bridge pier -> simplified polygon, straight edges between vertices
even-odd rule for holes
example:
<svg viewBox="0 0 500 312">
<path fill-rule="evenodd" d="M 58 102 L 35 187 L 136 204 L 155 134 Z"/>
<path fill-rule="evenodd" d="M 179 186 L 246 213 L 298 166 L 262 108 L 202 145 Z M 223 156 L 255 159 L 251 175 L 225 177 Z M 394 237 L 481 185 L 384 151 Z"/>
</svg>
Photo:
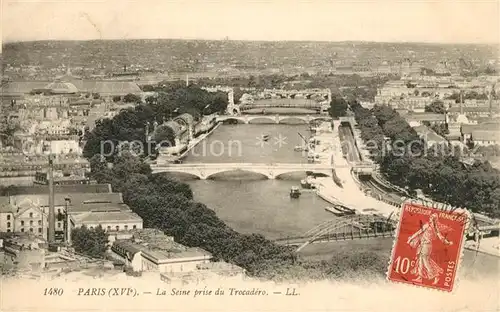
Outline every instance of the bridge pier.
<svg viewBox="0 0 500 312">
<path fill-rule="evenodd" d="M 240 106 L 235 104 L 229 104 L 226 109 L 226 113 L 229 115 L 234 116 L 239 116 L 241 113 Z"/>
</svg>

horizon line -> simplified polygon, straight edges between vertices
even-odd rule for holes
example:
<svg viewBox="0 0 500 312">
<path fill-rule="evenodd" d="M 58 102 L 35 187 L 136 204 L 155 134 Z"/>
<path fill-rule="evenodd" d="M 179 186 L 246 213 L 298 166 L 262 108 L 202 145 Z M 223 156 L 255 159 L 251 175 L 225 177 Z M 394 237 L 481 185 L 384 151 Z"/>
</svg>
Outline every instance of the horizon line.
<svg viewBox="0 0 500 312">
<path fill-rule="evenodd" d="M 487 46 L 495 45 L 499 46 L 498 42 L 481 43 L 467 42 L 451 42 L 419 41 L 382 41 L 360 40 L 318 40 L 296 39 L 282 39 L 278 40 L 254 39 L 232 39 L 228 38 L 216 39 L 192 38 L 123 38 L 119 39 L 113 38 L 107 38 L 105 39 L 97 38 L 95 39 L 46 39 L 24 40 L 2 40 L 2 46 L 9 44 L 24 43 L 57 41 L 64 42 L 74 42 L 72 41 L 81 42 L 106 41 L 134 41 L 143 40 L 148 41 L 159 40 L 196 41 L 220 41 L 243 42 L 303 42 L 326 43 L 365 43 L 400 44 L 416 44 L 451 45 L 489 45 Z"/>
</svg>

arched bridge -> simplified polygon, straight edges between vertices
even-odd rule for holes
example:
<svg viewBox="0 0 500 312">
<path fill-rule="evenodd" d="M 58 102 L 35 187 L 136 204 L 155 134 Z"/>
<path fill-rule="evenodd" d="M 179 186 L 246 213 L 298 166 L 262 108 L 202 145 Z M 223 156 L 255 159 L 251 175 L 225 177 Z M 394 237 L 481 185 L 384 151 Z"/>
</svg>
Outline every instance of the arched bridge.
<svg viewBox="0 0 500 312">
<path fill-rule="evenodd" d="M 235 120 L 243 123 L 248 124 L 257 119 L 269 121 L 269 123 L 274 123 L 278 124 L 286 120 L 301 120 L 307 123 L 317 120 L 329 121 L 333 119 L 329 116 L 317 115 L 233 115 L 231 116 L 223 115 L 217 117 L 217 121 Z"/>
<path fill-rule="evenodd" d="M 320 103 L 316 102 L 306 102 L 299 105 L 285 102 L 280 102 L 269 104 L 256 102 L 258 103 L 251 103 L 241 104 L 239 105 L 240 111 L 244 111 L 252 109 L 261 108 L 261 109 L 272 108 L 302 108 L 320 111 L 324 105 Z"/>
<path fill-rule="evenodd" d="M 150 165 L 153 173 L 171 172 L 186 173 L 197 177 L 200 179 L 207 179 L 216 174 L 232 171 L 241 171 L 257 173 L 262 175 L 270 179 L 274 179 L 286 173 L 311 171 L 317 173 L 323 174 L 326 176 L 332 176 L 332 172 L 333 166 L 329 165 L 315 164 L 292 164 L 282 163 L 272 164 L 234 163 L 217 163 L 213 164 L 170 164 L 162 166 L 163 165 Z"/>
<path fill-rule="evenodd" d="M 289 237 L 275 240 L 276 243 L 284 245 L 297 246 L 296 252 L 298 252 L 310 244 L 320 242 L 361 239 L 374 238 L 392 237 L 397 223 L 392 219 L 377 215 L 353 215 L 351 216 L 345 216 L 338 219 L 330 220 L 322 223 L 308 231 L 302 235 L 295 237 Z"/>
</svg>

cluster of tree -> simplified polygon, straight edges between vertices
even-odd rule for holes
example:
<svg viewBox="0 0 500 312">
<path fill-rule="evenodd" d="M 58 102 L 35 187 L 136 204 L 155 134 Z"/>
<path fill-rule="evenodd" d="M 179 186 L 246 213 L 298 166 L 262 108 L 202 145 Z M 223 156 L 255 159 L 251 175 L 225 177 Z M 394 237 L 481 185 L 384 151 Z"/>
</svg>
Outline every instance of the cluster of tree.
<svg viewBox="0 0 500 312">
<path fill-rule="evenodd" d="M 141 97 L 137 95 L 130 93 L 126 95 L 125 95 L 123 99 L 124 102 L 127 103 L 141 103 L 142 101 Z"/>
<path fill-rule="evenodd" d="M 220 113 L 224 112 L 228 104 L 228 98 L 226 93 L 222 92 L 218 92 L 212 93 L 204 90 L 194 85 L 190 85 L 189 87 L 181 87 L 174 85 L 168 85 L 155 88 L 159 95 L 155 98 L 149 98 L 146 102 L 150 105 L 157 115 L 167 118 L 171 117 L 175 113 L 181 114 L 184 113 L 189 113 L 196 118 L 205 115 L 215 113 Z"/>
<path fill-rule="evenodd" d="M 442 123 L 438 124 L 431 124 L 433 125 L 425 124 L 427 125 L 437 134 L 444 138 L 450 133 L 447 124 L 443 123 Z"/>
<path fill-rule="evenodd" d="M 208 208 L 203 204 L 193 200 L 193 193 L 188 185 L 161 174 L 153 175 L 149 166 L 140 159 L 126 152 L 114 158 L 113 166 L 108 166 L 99 155 L 94 155 L 90 160 L 93 176 L 99 183 L 111 183 L 115 191 L 123 193 L 124 200 L 131 208 L 135 212 L 143 218 L 144 226 L 157 228 L 174 237 L 177 242 L 193 247 L 199 247 L 212 253 L 215 259 L 221 259 L 242 266 L 251 273 L 256 273 L 264 267 L 285 264 L 293 264 L 295 256 L 291 248 L 278 245 L 266 239 L 261 235 L 244 235 L 233 230 L 217 217 L 214 211 Z"/>
<path fill-rule="evenodd" d="M 434 76 L 443 76 L 443 77 L 447 76 L 451 76 L 451 73 L 438 73 L 433 70 L 434 69 L 424 67 L 424 68 L 421 69 L 421 75 Z"/>
<path fill-rule="evenodd" d="M 281 75 L 277 74 L 242 77 L 229 77 L 205 78 L 197 79 L 196 84 L 200 86 L 216 86 L 220 85 L 233 86 L 235 93 L 235 102 L 237 103 L 243 93 L 240 88 L 255 88 L 259 89 L 270 88 L 297 89 L 320 88 L 329 89 L 341 96 L 353 99 L 373 100 L 377 92 L 377 88 L 381 86 L 391 79 L 397 79 L 398 77 L 393 75 L 370 77 L 362 77 L 358 75 L 312 74 L 303 73 L 295 75 Z M 186 84 L 182 81 L 163 81 L 158 86 L 148 85 L 141 87 L 143 91 L 157 91 L 160 89 L 168 89 L 172 90 L 181 88 Z"/>
<path fill-rule="evenodd" d="M 104 230 L 100 226 L 96 228 L 90 229 L 84 226 L 80 228 L 73 229 L 71 233 L 71 237 L 73 246 L 76 252 L 81 253 L 93 258 L 102 258 L 105 256 L 107 241 L 107 236 Z"/>
<path fill-rule="evenodd" d="M 393 153 L 378 153 L 379 157 L 375 160 L 380 164 L 381 172 L 389 182 L 400 187 L 407 188 L 413 195 L 417 189 L 421 189 L 426 195 L 434 200 L 447 203 L 454 206 L 466 207 L 475 212 L 483 212 L 495 217 L 500 216 L 500 176 L 499 171 L 495 169 L 487 162 L 476 162 L 471 165 L 466 165 L 461 161 L 464 155 L 458 147 L 451 147 L 447 145 L 434 145 L 425 150 L 423 144 L 406 145 L 411 148 L 412 153 L 397 154 Z M 376 137 L 385 136 L 390 138 L 393 142 L 397 140 L 409 143 L 419 141 L 416 133 L 398 113 L 389 107 L 385 106 L 376 106 L 370 111 L 357 104 L 352 106 L 364 140 L 372 140 Z"/>
<path fill-rule="evenodd" d="M 2 185 L 0 185 L 0 196 L 7 196 L 11 195 L 12 191 L 14 191 L 17 187 L 13 185 L 6 186 Z"/>
<path fill-rule="evenodd" d="M 337 96 L 332 99 L 332 100 L 330 104 L 329 113 L 333 118 L 343 117 L 347 115 L 348 105 L 347 101 L 344 98 Z"/>
<path fill-rule="evenodd" d="M 446 112 L 447 111 L 443 102 L 439 100 L 436 100 L 430 104 L 425 106 L 425 112 L 427 112 L 439 114 L 445 114 Z M 443 137 L 444 137 L 449 134 L 449 130 L 447 124 L 443 123 L 437 124 L 432 124 L 424 120 L 423 124 L 430 128 L 439 135 Z"/>
<path fill-rule="evenodd" d="M 238 104 L 241 98 L 245 93 L 240 87 L 236 87 L 234 88 L 233 89 L 234 93 L 233 98 L 234 96 L 234 103 Z"/>
<path fill-rule="evenodd" d="M 120 143 L 133 141 L 142 143 L 142 151 L 144 155 L 148 155 L 154 150 L 154 146 L 147 142 L 146 133 L 146 129 L 149 123 L 149 130 L 152 131 L 152 125 L 156 122 L 161 125 L 164 121 L 183 113 L 190 113 L 196 119 L 203 115 L 224 111 L 227 106 L 227 95 L 221 92 L 215 93 L 211 93 L 194 86 L 189 86 L 176 89 L 170 89 L 166 87 L 162 87 L 158 89 L 159 92 L 157 97 L 150 97 L 146 99 L 146 103 L 140 104 L 134 107 L 123 110 L 113 119 L 104 119 L 97 121 L 94 130 L 86 134 L 86 144 L 83 152 L 85 157 L 89 158 L 96 154 L 109 155 L 111 160 L 114 155 L 112 148 L 115 152 L 120 145 Z M 173 143 L 173 131 L 167 129 L 161 132 L 160 138 L 154 138 L 162 141 L 167 140 Z"/>
<path fill-rule="evenodd" d="M 396 111 L 388 106 L 383 105 L 381 106 L 375 105 L 371 111 L 371 112 L 375 117 L 379 126 L 386 137 L 390 138 L 392 142 L 402 142 L 406 144 L 412 143 L 416 142 L 420 140 L 418 135 L 414 129 L 407 123 L 405 119 L 400 116 Z M 412 144 L 412 154 L 418 153 L 423 146 L 419 145 Z"/>
<path fill-rule="evenodd" d="M 199 85 L 208 86 L 226 85 L 235 87 L 266 88 L 280 88 L 285 82 L 300 79 L 299 75 L 294 76 L 288 75 L 272 74 L 270 75 L 250 75 L 247 77 L 235 77 L 227 78 L 223 77 L 213 78 L 206 78 L 198 79 L 197 82 Z"/>
<path fill-rule="evenodd" d="M 434 101 L 430 104 L 425 106 L 425 112 L 429 112 L 438 114 L 442 114 L 446 113 L 446 109 L 444 103 L 441 101 L 439 100 L 435 100 L 437 101 Z"/>
<path fill-rule="evenodd" d="M 487 100 L 488 98 L 488 94 L 484 93 L 479 93 L 475 91 L 471 91 L 469 92 L 465 92 L 462 96 L 464 101 L 465 100 Z M 459 93 L 454 92 L 456 93 L 454 93 L 447 97 L 447 99 L 455 100 L 456 103 L 460 103 L 460 93 Z M 498 97 L 496 93 L 492 91 L 492 95 L 491 93 L 493 99 L 497 99 Z"/>
<path fill-rule="evenodd" d="M 373 101 L 373 100 L 377 94 L 377 88 L 373 86 L 367 87 L 361 87 L 355 86 L 357 87 L 343 88 L 342 88 L 341 92 L 342 96 L 346 97 L 350 101 L 352 101 L 356 99 L 359 99 L 367 101 Z"/>
<path fill-rule="evenodd" d="M 14 133 L 20 129 L 19 123 L 14 121 L 15 120 L 10 120 L 6 118 L 7 117 L 3 118 L 0 115 L 0 119 L 4 119 L 0 121 L 0 147 L 3 146 L 13 145 Z"/>
</svg>

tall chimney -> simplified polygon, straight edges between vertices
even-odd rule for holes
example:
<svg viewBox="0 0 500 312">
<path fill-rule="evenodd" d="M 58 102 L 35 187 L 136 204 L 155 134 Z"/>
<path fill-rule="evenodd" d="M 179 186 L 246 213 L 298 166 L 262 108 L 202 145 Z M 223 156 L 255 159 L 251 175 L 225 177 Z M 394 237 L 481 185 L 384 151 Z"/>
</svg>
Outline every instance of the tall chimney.
<svg viewBox="0 0 500 312">
<path fill-rule="evenodd" d="M 190 76 L 186 75 L 186 87 L 190 86 L 189 85 L 189 77 Z"/>
<path fill-rule="evenodd" d="M 124 65 L 123 69 L 124 67 L 123 71 L 126 72 L 127 70 L 127 65 Z"/>
<path fill-rule="evenodd" d="M 54 196 L 53 173 L 53 156 L 51 153 L 49 156 L 48 178 L 49 188 L 49 214 L 48 219 L 49 217 L 48 224 L 49 228 L 48 237 L 49 244 L 55 242 L 55 217 Z"/>
<path fill-rule="evenodd" d="M 65 240 L 67 244 L 67 245 L 71 245 L 71 228 L 69 211 L 69 207 L 71 203 L 71 199 L 67 197 L 66 199 L 65 197 L 65 211 L 66 231 Z"/>
<path fill-rule="evenodd" d="M 463 115 L 463 90 L 460 90 L 460 114 Z"/>
<path fill-rule="evenodd" d="M 491 87 L 489 94 L 489 117 L 491 118 L 493 116 L 492 105 L 492 94 L 494 91 L 494 85 L 496 84 L 492 84 Z"/>
</svg>

